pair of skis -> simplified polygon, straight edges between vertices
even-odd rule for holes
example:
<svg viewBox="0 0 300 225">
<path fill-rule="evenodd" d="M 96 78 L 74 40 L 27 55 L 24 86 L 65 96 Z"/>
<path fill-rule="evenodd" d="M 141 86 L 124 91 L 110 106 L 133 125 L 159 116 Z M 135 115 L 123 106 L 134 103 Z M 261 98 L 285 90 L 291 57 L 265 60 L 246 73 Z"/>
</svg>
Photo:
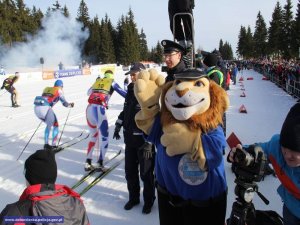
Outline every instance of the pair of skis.
<svg viewBox="0 0 300 225">
<path fill-rule="evenodd" d="M 78 187 L 92 176 L 98 172 L 99 172 L 89 184 L 81 191 L 78 193 L 81 195 L 85 194 L 85 193 L 93 187 L 106 176 L 118 166 L 122 163 L 123 159 L 124 158 L 122 158 L 118 160 L 104 171 L 100 171 L 100 172 L 96 169 L 92 170 L 88 172 L 84 175 L 70 188 L 75 189 Z M 114 156 L 105 162 L 105 166 L 116 158 L 121 154 L 121 150 L 119 150 Z"/>
<path fill-rule="evenodd" d="M 58 153 L 64 150 L 64 149 L 72 146 L 75 145 L 80 142 L 87 139 L 88 138 L 90 134 L 83 131 L 79 134 L 79 135 L 57 146 L 53 151 L 56 153 Z"/>
</svg>

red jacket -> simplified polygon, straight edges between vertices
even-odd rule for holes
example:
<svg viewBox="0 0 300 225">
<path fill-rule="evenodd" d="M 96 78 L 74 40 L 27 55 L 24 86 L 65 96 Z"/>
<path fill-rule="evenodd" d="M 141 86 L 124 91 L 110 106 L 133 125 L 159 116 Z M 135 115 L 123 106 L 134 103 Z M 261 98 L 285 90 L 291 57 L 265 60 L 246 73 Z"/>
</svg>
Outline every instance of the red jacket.
<svg viewBox="0 0 300 225">
<path fill-rule="evenodd" d="M 14 216 L 18 217 L 25 216 L 63 216 L 65 225 L 73 225 L 77 224 L 84 225 L 90 225 L 85 208 L 79 194 L 78 194 L 68 187 L 63 185 L 45 184 L 38 184 L 30 186 L 25 189 L 20 197 L 19 201 L 7 205 L 3 210 L 0 215 L 0 224 L 5 225 L 4 216 Z M 47 202 L 46 207 L 40 207 L 39 209 L 39 204 L 44 204 L 44 202 Z M 25 225 L 25 223 L 13 223 L 16 225 Z"/>
</svg>

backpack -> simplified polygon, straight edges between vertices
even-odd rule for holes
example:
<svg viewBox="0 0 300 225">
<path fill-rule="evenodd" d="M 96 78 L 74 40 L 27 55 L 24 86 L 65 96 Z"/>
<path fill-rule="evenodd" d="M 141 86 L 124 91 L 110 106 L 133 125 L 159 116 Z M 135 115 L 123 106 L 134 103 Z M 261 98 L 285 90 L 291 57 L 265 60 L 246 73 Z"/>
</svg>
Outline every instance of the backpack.
<svg viewBox="0 0 300 225">
<path fill-rule="evenodd" d="M 268 210 L 264 211 L 260 210 L 256 210 L 256 225 L 283 225 L 283 218 L 276 212 L 272 210 Z"/>
<path fill-rule="evenodd" d="M 32 203 L 31 208 L 32 216 L 46 217 L 49 216 L 58 216 L 63 217 L 64 222 L 60 221 L 51 223 L 52 222 L 42 223 L 35 223 L 39 225 L 45 224 L 50 225 L 62 225 L 60 224 L 69 225 L 89 225 L 89 221 L 86 212 L 85 208 L 79 194 L 78 194 L 71 189 L 66 186 L 60 185 L 55 185 L 55 188 L 52 190 L 50 189 L 29 195 L 28 198 Z"/>
</svg>

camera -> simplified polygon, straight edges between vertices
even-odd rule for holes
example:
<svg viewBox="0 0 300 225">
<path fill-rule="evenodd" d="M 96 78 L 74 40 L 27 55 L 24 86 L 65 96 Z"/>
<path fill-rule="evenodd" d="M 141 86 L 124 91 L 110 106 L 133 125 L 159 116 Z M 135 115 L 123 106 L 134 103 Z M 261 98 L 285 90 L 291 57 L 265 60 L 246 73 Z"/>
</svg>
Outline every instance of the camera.
<svg viewBox="0 0 300 225">
<path fill-rule="evenodd" d="M 239 179 L 246 182 L 254 182 L 252 181 L 258 182 L 262 180 L 264 175 L 265 168 L 267 164 L 267 160 L 263 152 L 259 146 L 256 146 L 252 145 L 247 148 L 247 151 L 243 149 L 239 149 L 235 154 L 234 157 L 234 161 L 232 167 L 232 169 L 238 179 Z"/>
<path fill-rule="evenodd" d="M 252 202 L 255 191 L 262 200 L 263 200 L 265 204 L 269 204 L 269 201 L 258 191 L 258 187 L 256 183 L 262 180 L 264 175 L 265 167 L 267 163 L 267 160 L 260 146 L 251 145 L 246 149 L 240 149 L 235 152 L 234 157 L 234 161 L 232 165 L 232 169 L 236 177 L 235 181 L 236 185 L 234 191 L 236 196 L 236 201 L 233 203 L 232 210 L 230 217 L 227 221 L 227 225 L 255 225 L 255 219 L 256 217 L 255 208 Z"/>
</svg>

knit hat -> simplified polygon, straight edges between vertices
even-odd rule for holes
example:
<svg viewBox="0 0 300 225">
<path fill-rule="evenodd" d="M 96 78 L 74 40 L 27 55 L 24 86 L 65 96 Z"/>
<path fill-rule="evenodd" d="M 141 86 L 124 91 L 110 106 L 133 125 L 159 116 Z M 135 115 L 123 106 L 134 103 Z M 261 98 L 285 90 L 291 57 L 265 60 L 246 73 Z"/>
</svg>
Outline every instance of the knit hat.
<svg viewBox="0 0 300 225">
<path fill-rule="evenodd" d="M 218 61 L 217 55 L 213 53 L 209 53 L 204 59 L 203 62 L 205 65 L 209 67 L 216 66 Z"/>
<path fill-rule="evenodd" d="M 281 146 L 282 146 L 289 149 L 293 151 L 300 152 L 300 103 L 296 103 L 290 110 L 283 124 L 280 135 L 280 142 Z"/>
<path fill-rule="evenodd" d="M 107 78 L 115 79 L 114 78 L 114 76 L 113 71 L 109 70 L 106 70 L 104 73 L 104 77 Z"/>
<path fill-rule="evenodd" d="M 25 162 L 24 168 L 25 170 L 25 177 L 27 180 L 31 185 L 38 184 L 47 184 L 49 183 L 54 184 L 56 180 L 57 176 L 57 164 L 56 164 L 54 152 L 50 150 L 37 150 L 36 152 L 29 156 Z"/>
</svg>

